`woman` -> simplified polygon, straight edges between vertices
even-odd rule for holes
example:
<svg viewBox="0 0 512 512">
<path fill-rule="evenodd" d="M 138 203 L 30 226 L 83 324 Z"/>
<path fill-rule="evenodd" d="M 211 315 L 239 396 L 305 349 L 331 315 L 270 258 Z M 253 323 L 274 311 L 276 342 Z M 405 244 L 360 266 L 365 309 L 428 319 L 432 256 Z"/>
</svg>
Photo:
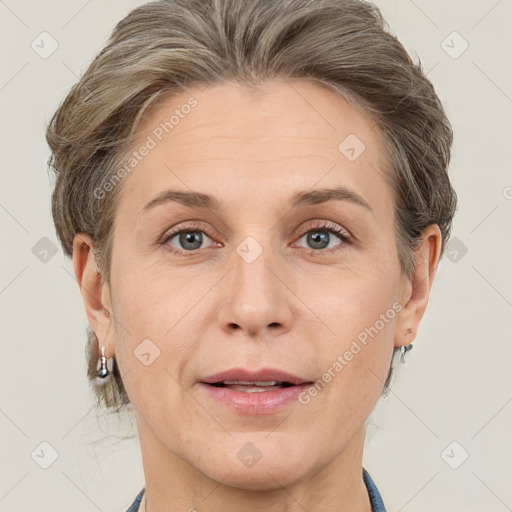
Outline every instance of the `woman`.
<svg viewBox="0 0 512 512">
<path fill-rule="evenodd" d="M 378 8 L 359 0 L 168 0 L 139 6 L 117 25 L 109 41 L 56 112 L 46 132 L 57 180 L 52 200 L 55 225 L 66 255 L 71 256 L 90 325 L 88 345 L 89 375 L 99 402 L 115 410 L 129 406 L 135 411 L 146 482 L 128 511 L 201 510 L 324 510 L 362 512 L 386 510 L 378 490 L 362 463 L 366 421 L 381 395 L 389 391 L 393 354 L 410 349 L 425 311 L 436 270 L 450 234 L 457 199 L 447 174 L 452 138 L 451 127 L 433 87 L 396 38 L 386 32 Z"/>
</svg>

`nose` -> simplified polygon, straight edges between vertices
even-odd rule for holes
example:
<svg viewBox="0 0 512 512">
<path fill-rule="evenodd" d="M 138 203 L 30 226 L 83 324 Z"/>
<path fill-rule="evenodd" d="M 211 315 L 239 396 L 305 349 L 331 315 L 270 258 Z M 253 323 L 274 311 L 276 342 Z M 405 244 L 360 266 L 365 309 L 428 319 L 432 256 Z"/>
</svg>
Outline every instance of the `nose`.
<svg viewBox="0 0 512 512">
<path fill-rule="evenodd" d="M 290 275 L 270 257 L 270 249 L 266 248 L 254 261 L 245 257 L 243 252 L 234 251 L 230 262 L 232 269 L 221 286 L 222 290 L 221 305 L 219 311 L 220 328 L 232 335 L 236 331 L 242 331 L 249 337 L 262 339 L 283 334 L 291 329 L 294 314 L 293 301 L 293 295 Z"/>
</svg>

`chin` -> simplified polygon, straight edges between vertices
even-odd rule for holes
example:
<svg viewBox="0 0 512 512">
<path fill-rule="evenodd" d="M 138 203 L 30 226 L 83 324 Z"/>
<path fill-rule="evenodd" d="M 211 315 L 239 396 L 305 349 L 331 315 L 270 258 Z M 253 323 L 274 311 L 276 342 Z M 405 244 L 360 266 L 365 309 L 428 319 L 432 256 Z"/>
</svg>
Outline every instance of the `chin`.
<svg viewBox="0 0 512 512">
<path fill-rule="evenodd" d="M 295 463 L 294 468 L 288 467 L 285 469 L 276 467 L 274 463 L 264 464 L 260 461 L 261 465 L 258 470 L 254 467 L 250 469 L 237 467 L 232 469 L 231 473 L 226 478 L 226 472 L 231 470 L 229 467 L 223 466 L 219 472 L 215 472 L 215 477 L 208 475 L 212 479 L 223 483 L 221 484 L 242 490 L 263 491 L 279 490 L 284 486 L 288 486 L 300 480 L 304 476 Z"/>
<path fill-rule="evenodd" d="M 261 458 L 250 460 L 250 456 L 243 454 L 241 462 L 236 455 L 234 460 L 229 461 L 225 451 L 217 454 L 211 454 L 208 468 L 195 467 L 213 481 L 221 482 L 225 485 L 244 490 L 265 491 L 277 489 L 298 482 L 307 476 L 308 466 L 305 455 L 296 453 L 296 457 L 291 457 L 289 453 L 279 453 L 269 448 L 262 450 L 269 455 L 261 454 Z M 249 452 L 254 449 L 248 446 L 245 451 Z"/>
</svg>

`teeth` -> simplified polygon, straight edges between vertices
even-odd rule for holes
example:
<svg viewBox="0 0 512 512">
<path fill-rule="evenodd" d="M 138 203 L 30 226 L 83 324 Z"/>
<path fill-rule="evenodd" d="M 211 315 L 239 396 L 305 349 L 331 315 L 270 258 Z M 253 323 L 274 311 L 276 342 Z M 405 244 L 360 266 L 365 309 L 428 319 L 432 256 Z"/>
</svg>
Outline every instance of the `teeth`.
<svg viewBox="0 0 512 512">
<path fill-rule="evenodd" d="M 259 386 L 259 387 L 243 385 L 230 385 L 225 387 L 229 388 L 228 389 L 250 393 L 264 392 L 274 390 L 280 389 L 283 388 L 279 385 L 271 386 Z"/>
<path fill-rule="evenodd" d="M 259 382 L 237 381 L 223 381 L 223 384 L 228 385 L 239 385 L 260 386 L 275 386 L 281 383 L 278 381 Z"/>
</svg>

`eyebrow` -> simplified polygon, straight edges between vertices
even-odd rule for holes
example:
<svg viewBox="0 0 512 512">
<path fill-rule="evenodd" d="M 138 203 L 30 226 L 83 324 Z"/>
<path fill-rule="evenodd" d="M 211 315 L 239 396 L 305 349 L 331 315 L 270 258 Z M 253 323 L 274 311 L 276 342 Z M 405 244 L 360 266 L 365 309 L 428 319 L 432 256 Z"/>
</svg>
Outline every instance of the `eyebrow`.
<svg viewBox="0 0 512 512">
<path fill-rule="evenodd" d="M 310 191 L 300 191 L 293 194 L 291 202 L 292 209 L 301 206 L 323 203 L 331 200 L 341 201 L 346 201 L 360 206 L 368 210 L 373 214 L 373 210 L 369 204 L 359 195 L 355 192 L 343 186 L 339 186 L 332 188 L 327 188 Z M 207 194 L 192 191 L 166 190 L 161 193 L 144 205 L 142 214 L 158 205 L 169 202 L 176 202 L 189 207 L 197 207 L 209 209 L 216 211 L 222 210 L 220 203 L 215 197 Z"/>
</svg>

